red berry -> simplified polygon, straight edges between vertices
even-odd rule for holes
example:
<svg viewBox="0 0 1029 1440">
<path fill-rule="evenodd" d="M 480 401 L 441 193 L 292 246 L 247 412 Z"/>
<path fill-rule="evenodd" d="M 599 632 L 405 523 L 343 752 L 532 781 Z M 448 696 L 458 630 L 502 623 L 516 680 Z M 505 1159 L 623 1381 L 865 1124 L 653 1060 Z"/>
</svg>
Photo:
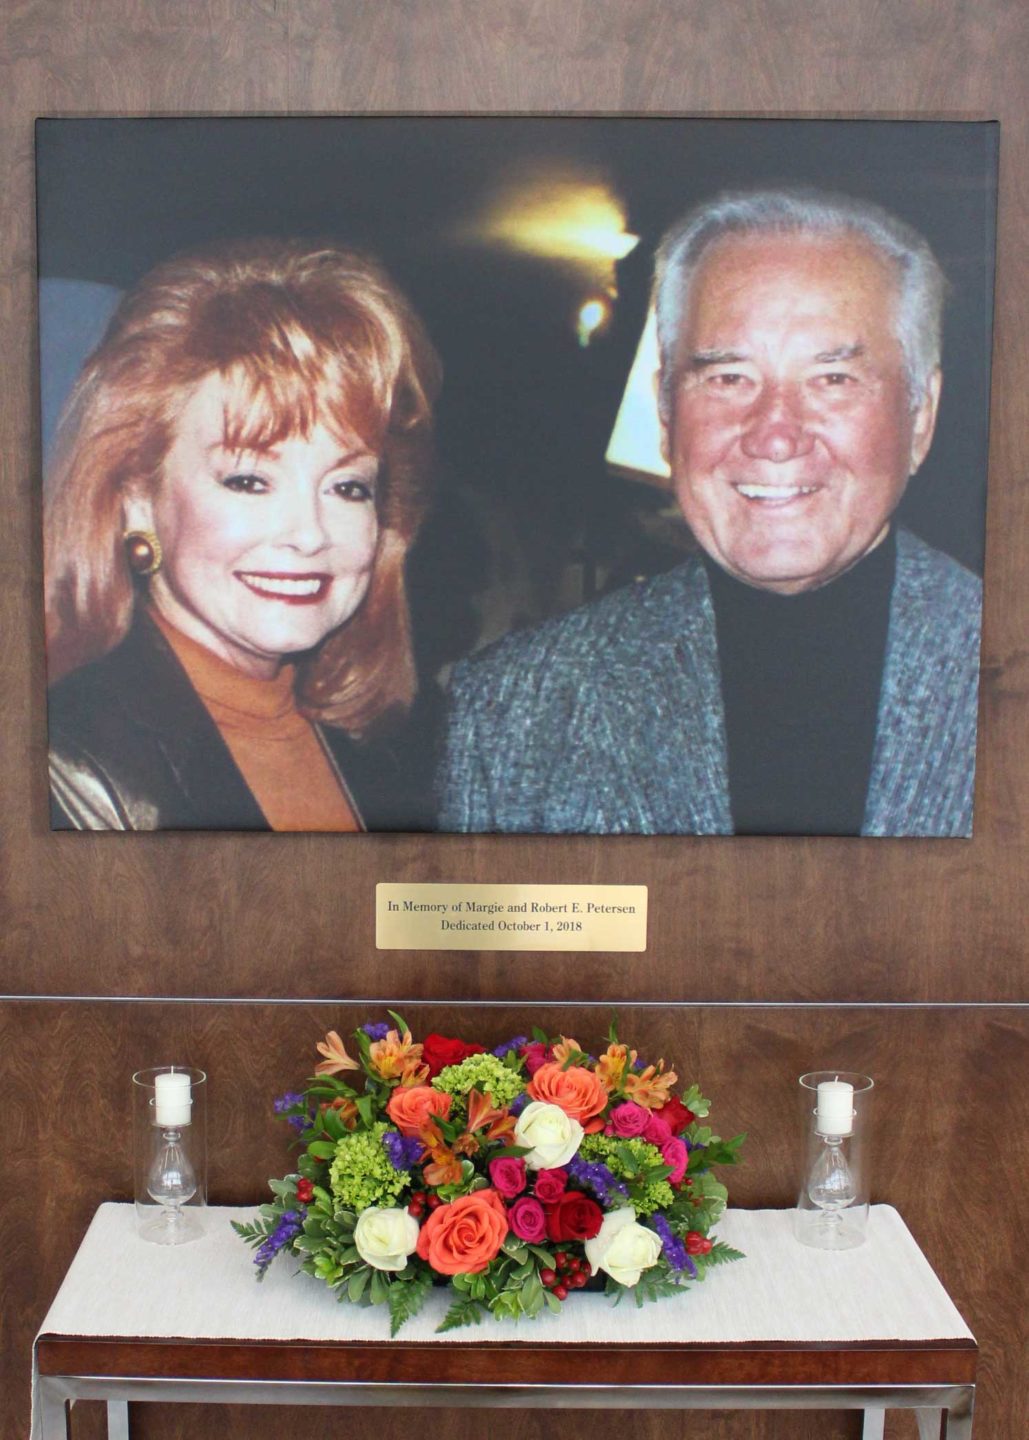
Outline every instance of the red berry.
<svg viewBox="0 0 1029 1440">
<path fill-rule="evenodd" d="M 693 1255 L 705 1253 L 703 1248 L 706 1242 L 704 1238 L 699 1232 L 693 1231 L 689 1231 L 685 1238 L 685 1247 L 688 1254 Z"/>
<path fill-rule="evenodd" d="M 434 1193 L 430 1193 L 426 1202 L 430 1210 L 434 1210 L 444 1203 L 440 1196 Z"/>
<path fill-rule="evenodd" d="M 308 1179 L 300 1179 L 297 1184 L 296 1190 L 298 1202 L 307 1203 L 313 1198 L 314 1187 L 312 1182 Z"/>
<path fill-rule="evenodd" d="M 565 1252 L 561 1251 L 556 1251 L 554 1255 L 555 1264 L 559 1270 L 565 1268 L 568 1262 L 568 1258 Z"/>
<path fill-rule="evenodd" d="M 423 1189 L 412 1193 L 411 1200 L 418 1202 L 425 1203 L 427 1199 L 427 1194 Z"/>
<path fill-rule="evenodd" d="M 558 1277 L 554 1269 L 546 1268 L 539 1272 L 539 1277 L 543 1285 L 547 1287 L 551 1287 L 555 1285 Z"/>
<path fill-rule="evenodd" d="M 409 1214 L 416 1218 L 420 1218 L 424 1212 L 424 1206 L 413 1201 L 406 1207 Z"/>
<path fill-rule="evenodd" d="M 574 1273 L 578 1273 L 582 1268 L 582 1261 L 577 1257 L 572 1257 L 568 1263 L 568 1269 Z"/>
<path fill-rule="evenodd" d="M 589 1276 L 580 1270 L 572 1274 L 567 1281 L 568 1285 L 573 1288 L 583 1288 L 587 1283 Z"/>
<path fill-rule="evenodd" d="M 566 1285 L 559 1284 L 553 1287 L 552 1293 L 559 1301 L 563 1301 L 567 1299 L 569 1291 Z"/>
<path fill-rule="evenodd" d="M 709 1239 L 705 1239 L 702 1243 L 700 1253 L 705 1254 L 709 1253 L 713 1247 L 712 1241 Z"/>
</svg>

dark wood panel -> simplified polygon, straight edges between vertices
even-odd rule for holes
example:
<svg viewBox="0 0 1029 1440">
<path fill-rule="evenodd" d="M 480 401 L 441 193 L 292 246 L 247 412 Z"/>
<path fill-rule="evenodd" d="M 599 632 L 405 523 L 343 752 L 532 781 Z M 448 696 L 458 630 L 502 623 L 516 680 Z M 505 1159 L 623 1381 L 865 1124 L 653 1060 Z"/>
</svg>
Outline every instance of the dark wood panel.
<svg viewBox="0 0 1029 1440">
<path fill-rule="evenodd" d="M 1020 999 L 1026 912 L 1021 883 L 1029 858 L 1029 761 L 1024 743 L 1029 675 L 1022 632 L 1029 588 L 1024 442 L 1029 414 L 1028 154 L 1022 92 L 1029 50 L 1020 0 L 933 0 L 916 7 L 778 1 L 625 5 L 622 0 L 380 0 L 193 0 L 171 7 L 150 0 L 14 0 L 0 15 L 0 180 L 5 198 L 2 309 L 6 342 L 0 360 L 3 526 L 0 530 L 0 773 L 4 810 L 0 879 L 2 987 L 12 993 L 272 995 L 553 996 L 724 999 Z M 970 842 L 438 838 L 50 835 L 43 782 L 44 682 L 40 626 L 32 218 L 32 117 L 37 113 L 272 112 L 290 110 L 617 110 L 763 114 L 1000 115 L 1004 124 L 981 751 L 976 838 Z M 373 948 L 373 888 L 379 879 L 641 882 L 651 887 L 651 943 L 644 958 L 391 954 L 387 966 Z"/>
<path fill-rule="evenodd" d="M 866 1069 L 877 1080 L 873 1197 L 899 1209 L 979 1341 L 980 1425 L 984 1435 L 1021 1435 L 1029 1425 L 1029 1398 L 1021 1381 L 1019 1341 L 1026 1301 L 1024 1192 L 1029 1178 L 1029 1117 L 1026 1113 L 1029 1012 L 1013 1009 L 958 1009 L 627 1007 L 619 1012 L 620 1031 L 653 1055 L 664 1054 L 684 1079 L 696 1077 L 714 1099 L 713 1121 L 722 1135 L 746 1128 L 745 1165 L 729 1176 L 733 1204 L 789 1206 L 794 1198 L 798 1129 L 795 1076 L 824 1065 Z M 369 1015 L 358 1006 L 95 1003 L 31 1002 L 0 1005 L 0 1049 L 5 1116 L 0 1145 L 5 1201 L 0 1216 L 0 1286 L 9 1298 L 0 1315 L 3 1337 L 0 1388 L 10 1398 L 9 1440 L 25 1416 L 30 1343 L 96 1206 L 106 1199 L 130 1199 L 127 1081 L 133 1068 L 175 1056 L 210 1073 L 210 1189 L 213 1203 L 253 1203 L 263 1195 L 266 1179 L 287 1164 L 287 1133 L 270 1112 L 270 1098 L 308 1073 L 315 1040 L 331 1025 L 345 1033 Z M 420 1034 L 434 1027 L 498 1043 L 526 1018 L 520 1007 L 413 1006 L 405 1016 Z M 543 1007 L 539 1022 L 589 1045 L 603 1037 L 610 1017 L 604 1008 Z M 749 1430 L 742 1420 L 723 1418 L 725 1436 L 843 1436 L 851 1421 L 780 1416 L 771 1429 Z M 143 1435 L 208 1435 L 194 1413 L 168 1408 L 145 1414 Z M 225 1410 L 216 1422 L 232 1436 L 273 1434 L 268 1416 Z"/>
<path fill-rule="evenodd" d="M 906 1346 L 758 1345 L 639 1346 L 583 1345 L 540 1346 L 518 1339 L 499 1359 L 495 1346 L 404 1344 L 305 1345 L 301 1342 L 244 1345 L 215 1342 L 142 1342 L 132 1339 L 85 1340 L 46 1334 L 37 1343 L 40 1374 L 142 1378 L 438 1384 L 496 1384 L 502 1371 L 504 1384 L 591 1386 L 600 1374 L 609 1385 L 850 1385 L 960 1385 L 974 1383 L 977 1357 L 972 1341 L 911 1348 Z"/>
</svg>

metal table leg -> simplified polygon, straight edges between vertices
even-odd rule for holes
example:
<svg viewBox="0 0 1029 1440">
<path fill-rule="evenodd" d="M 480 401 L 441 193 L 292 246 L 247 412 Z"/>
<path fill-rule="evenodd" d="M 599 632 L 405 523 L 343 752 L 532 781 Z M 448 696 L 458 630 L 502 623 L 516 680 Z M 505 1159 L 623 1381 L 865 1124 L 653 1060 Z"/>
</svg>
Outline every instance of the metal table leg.
<svg viewBox="0 0 1029 1440">
<path fill-rule="evenodd" d="M 862 1434 L 862 1440 L 883 1440 L 885 1423 L 885 1409 L 881 1407 L 868 1407 L 862 1412 L 864 1416 Z"/>
<path fill-rule="evenodd" d="M 108 1400 L 107 1405 L 107 1430 L 108 1440 L 129 1440 L 129 1427 L 128 1402 L 123 1400 Z"/>
<path fill-rule="evenodd" d="M 67 1413 L 66 1403 L 67 1391 L 61 1381 L 40 1377 L 37 1392 L 39 1431 L 42 1440 L 68 1440 Z"/>
<path fill-rule="evenodd" d="M 972 1422 L 974 1403 L 974 1387 L 969 1387 L 956 1405 L 944 1412 L 943 1425 L 940 1432 L 941 1440 L 972 1440 Z"/>
<path fill-rule="evenodd" d="M 941 1436 L 945 1434 L 944 1427 L 944 1418 L 947 1412 L 940 1409 L 917 1409 L 915 1413 L 918 1426 L 919 1440 L 941 1440 Z"/>
</svg>

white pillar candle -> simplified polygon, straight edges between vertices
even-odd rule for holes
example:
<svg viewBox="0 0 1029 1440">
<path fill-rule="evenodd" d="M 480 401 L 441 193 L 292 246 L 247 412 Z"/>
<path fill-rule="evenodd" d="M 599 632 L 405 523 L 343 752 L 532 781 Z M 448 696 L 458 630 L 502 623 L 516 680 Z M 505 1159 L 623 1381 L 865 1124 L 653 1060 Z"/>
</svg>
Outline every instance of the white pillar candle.
<svg viewBox="0 0 1029 1440">
<path fill-rule="evenodd" d="M 816 1130 L 822 1135 L 843 1136 L 851 1135 L 853 1128 L 853 1086 L 849 1083 L 836 1080 L 820 1082 L 817 1088 Z"/>
<path fill-rule="evenodd" d="M 184 1072 L 160 1072 L 155 1077 L 155 1112 L 156 1124 L 163 1128 L 180 1127 L 190 1124 L 192 1101 L 190 1075 Z"/>
</svg>

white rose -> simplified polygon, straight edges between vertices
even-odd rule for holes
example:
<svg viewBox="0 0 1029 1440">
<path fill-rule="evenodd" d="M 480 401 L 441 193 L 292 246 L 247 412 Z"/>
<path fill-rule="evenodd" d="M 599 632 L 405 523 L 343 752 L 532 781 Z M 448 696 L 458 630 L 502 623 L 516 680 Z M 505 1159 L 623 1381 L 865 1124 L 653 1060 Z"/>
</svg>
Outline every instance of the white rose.
<svg viewBox="0 0 1029 1440">
<path fill-rule="evenodd" d="M 636 1222 L 634 1209 L 629 1206 L 607 1213 L 596 1237 L 585 1242 L 585 1254 L 593 1270 L 603 1269 L 619 1284 L 630 1288 L 638 1282 L 642 1271 L 654 1265 L 660 1256 L 662 1245 L 660 1238 L 656 1233 Z"/>
<path fill-rule="evenodd" d="M 517 1119 L 515 1129 L 515 1144 L 529 1148 L 529 1153 L 524 1156 L 526 1167 L 532 1170 L 550 1169 L 562 1166 L 576 1154 L 584 1134 L 582 1126 L 556 1105 L 540 1101 L 533 1101 L 526 1106 Z"/>
<path fill-rule="evenodd" d="M 375 1269 L 387 1271 L 401 1271 L 407 1266 L 407 1258 L 417 1247 L 419 1232 L 418 1221 L 404 1209 L 394 1208 L 370 1207 L 359 1215 L 354 1233 L 354 1243 L 362 1259 Z"/>
</svg>

